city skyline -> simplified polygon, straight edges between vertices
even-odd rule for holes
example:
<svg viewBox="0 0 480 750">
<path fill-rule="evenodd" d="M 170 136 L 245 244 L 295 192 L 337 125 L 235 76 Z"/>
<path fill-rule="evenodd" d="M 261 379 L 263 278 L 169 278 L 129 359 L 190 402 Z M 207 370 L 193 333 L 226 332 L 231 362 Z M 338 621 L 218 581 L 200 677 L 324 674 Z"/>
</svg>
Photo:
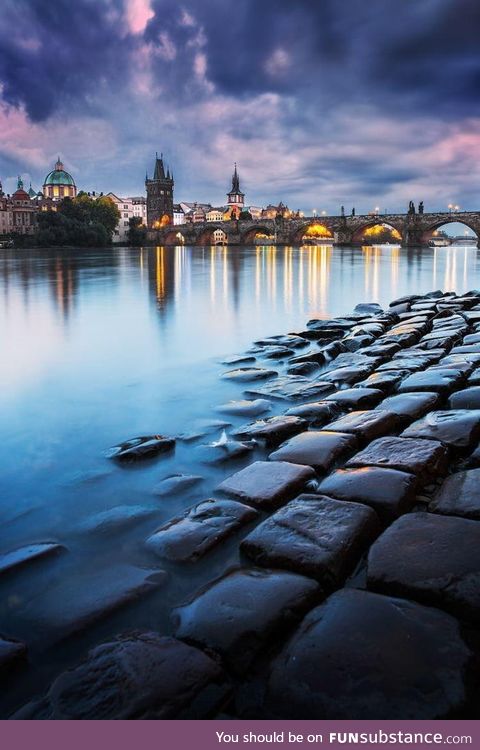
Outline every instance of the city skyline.
<svg viewBox="0 0 480 750">
<path fill-rule="evenodd" d="M 177 197 L 222 203 L 233 161 L 238 162 L 249 203 L 263 205 L 280 198 L 296 209 L 335 212 L 342 203 L 360 210 L 401 210 L 411 198 L 438 209 L 453 202 L 466 209 L 473 206 L 480 181 L 480 169 L 475 159 L 480 144 L 475 22 L 480 19 L 480 10 L 469 0 L 428 0 L 421 4 L 374 0 L 367 5 L 349 0 L 340 7 L 329 0 L 314 5 L 303 0 L 295 4 L 245 1 L 240 8 L 230 2 L 186 2 L 179 6 L 167 0 L 84 0 L 74 6 L 61 0 L 46 7 L 37 0 L 6 1 L 0 24 L 0 129 L 0 173 L 6 191 L 10 192 L 19 173 L 36 186 L 58 152 L 80 186 L 99 191 L 138 194 L 153 151 L 162 149 L 175 173 Z"/>
</svg>

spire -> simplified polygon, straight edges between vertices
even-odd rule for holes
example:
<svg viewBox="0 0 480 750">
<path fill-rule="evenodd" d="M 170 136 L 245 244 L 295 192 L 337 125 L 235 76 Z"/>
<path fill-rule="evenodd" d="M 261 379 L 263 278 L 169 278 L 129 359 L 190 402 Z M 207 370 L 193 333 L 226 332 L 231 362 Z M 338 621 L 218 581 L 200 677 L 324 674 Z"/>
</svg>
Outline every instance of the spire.
<svg viewBox="0 0 480 750">
<path fill-rule="evenodd" d="M 24 188 L 23 180 L 22 180 L 20 175 L 18 175 L 17 188 L 17 190 L 23 190 Z"/>
<path fill-rule="evenodd" d="M 165 179 L 165 174 L 163 162 L 163 155 L 162 153 L 159 159 L 158 154 L 156 151 L 156 158 L 154 174 L 154 180 L 161 180 Z"/>
<path fill-rule="evenodd" d="M 60 156 L 58 155 L 56 164 L 55 165 L 55 169 L 56 171 L 60 171 L 63 170 L 64 166 L 62 162 L 61 161 Z"/>
<path fill-rule="evenodd" d="M 232 178 L 232 192 L 240 192 L 240 187 L 239 178 L 237 170 L 237 164 L 235 161 L 234 168 L 234 172 Z"/>
</svg>

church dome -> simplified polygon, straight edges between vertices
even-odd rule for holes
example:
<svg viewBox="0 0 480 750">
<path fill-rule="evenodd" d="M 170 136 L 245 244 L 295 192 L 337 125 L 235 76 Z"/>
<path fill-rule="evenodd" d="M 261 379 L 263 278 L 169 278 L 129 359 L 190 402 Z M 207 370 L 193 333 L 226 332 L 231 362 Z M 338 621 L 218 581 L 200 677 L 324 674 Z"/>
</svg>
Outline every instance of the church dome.
<svg viewBox="0 0 480 750">
<path fill-rule="evenodd" d="M 45 179 L 44 185 L 57 185 L 76 186 L 73 178 L 69 173 L 64 170 L 62 162 L 59 159 L 56 164 L 54 170 L 49 173 Z"/>
<path fill-rule="evenodd" d="M 73 178 L 65 169 L 59 157 L 54 169 L 46 177 L 43 186 L 43 193 L 45 197 L 55 200 L 61 200 L 66 197 L 73 198 L 77 195 L 77 189 Z"/>
</svg>

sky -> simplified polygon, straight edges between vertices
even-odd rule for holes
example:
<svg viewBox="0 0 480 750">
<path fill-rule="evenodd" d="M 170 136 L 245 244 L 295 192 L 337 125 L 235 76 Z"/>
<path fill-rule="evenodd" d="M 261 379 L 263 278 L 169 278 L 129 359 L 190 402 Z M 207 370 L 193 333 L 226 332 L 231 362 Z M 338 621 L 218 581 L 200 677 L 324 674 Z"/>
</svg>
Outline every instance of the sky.
<svg viewBox="0 0 480 750">
<path fill-rule="evenodd" d="M 282 200 L 296 210 L 338 213 L 340 209 L 404 211 L 410 200 L 425 202 L 425 211 L 442 209 L 452 202 L 466 210 L 480 208 L 480 2 L 473 0 L 191 0 L 0 0 L 0 178 L 7 193 L 15 189 L 18 173 L 38 190 L 59 154 L 80 188 L 129 195 L 143 194 L 146 169 L 152 173 L 156 151 L 162 152 L 175 177 L 175 201 L 199 200 L 223 205 L 236 160 L 247 204 L 261 205 Z"/>
</svg>

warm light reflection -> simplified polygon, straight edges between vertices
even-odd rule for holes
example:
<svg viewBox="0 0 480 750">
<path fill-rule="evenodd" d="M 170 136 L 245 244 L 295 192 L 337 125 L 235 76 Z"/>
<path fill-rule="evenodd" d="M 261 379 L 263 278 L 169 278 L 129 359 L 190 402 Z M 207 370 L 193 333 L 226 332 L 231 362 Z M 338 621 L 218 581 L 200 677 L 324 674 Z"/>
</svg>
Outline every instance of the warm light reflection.
<svg viewBox="0 0 480 750">
<path fill-rule="evenodd" d="M 293 291 L 293 247 L 284 247 L 284 301 L 286 310 L 290 311 L 292 307 Z"/>
<path fill-rule="evenodd" d="M 399 270 L 400 254 L 400 246 L 396 246 L 391 249 L 390 257 L 391 259 L 391 296 L 395 299 L 398 295 Z"/>
<path fill-rule="evenodd" d="M 165 256 L 164 258 L 165 249 L 162 247 L 156 247 L 156 297 L 159 302 L 163 302 L 165 298 Z"/>
</svg>

